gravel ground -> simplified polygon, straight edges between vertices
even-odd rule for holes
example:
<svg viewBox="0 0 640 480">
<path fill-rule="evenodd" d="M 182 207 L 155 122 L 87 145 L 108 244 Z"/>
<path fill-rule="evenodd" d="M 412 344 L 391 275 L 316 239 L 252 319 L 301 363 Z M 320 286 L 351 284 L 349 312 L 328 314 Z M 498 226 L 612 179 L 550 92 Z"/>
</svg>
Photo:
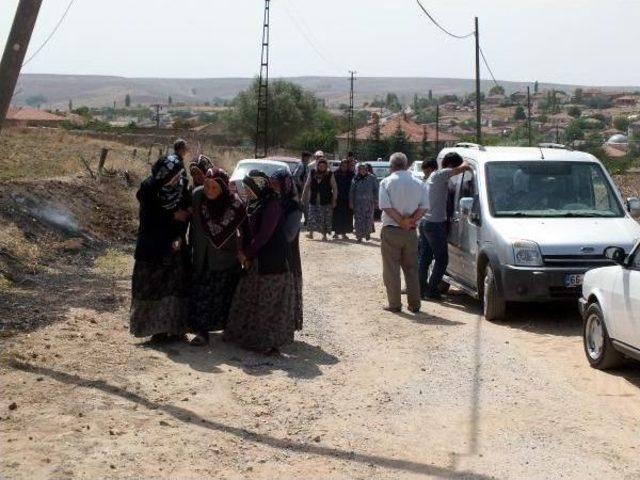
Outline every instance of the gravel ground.
<svg viewBox="0 0 640 480">
<path fill-rule="evenodd" d="M 128 274 L 109 279 L 119 303 L 94 309 L 68 298 L 62 321 L 29 333 L 2 339 L 2 403 L 0 407 L 1 477 L 8 479 L 73 478 L 82 479 L 161 478 L 184 479 L 348 479 L 446 478 L 465 479 L 640 479 L 640 370 L 633 366 L 613 374 L 590 370 L 582 352 L 579 319 L 574 305 L 559 307 L 520 306 L 507 323 L 486 323 L 479 315 L 479 303 L 453 292 L 445 304 L 423 303 L 423 314 L 390 314 L 381 310 L 384 300 L 377 240 L 369 245 L 304 240 L 305 296 L 305 329 L 280 358 L 265 358 L 228 346 L 216 335 L 207 349 L 177 343 L 155 349 L 127 335 Z"/>
</svg>

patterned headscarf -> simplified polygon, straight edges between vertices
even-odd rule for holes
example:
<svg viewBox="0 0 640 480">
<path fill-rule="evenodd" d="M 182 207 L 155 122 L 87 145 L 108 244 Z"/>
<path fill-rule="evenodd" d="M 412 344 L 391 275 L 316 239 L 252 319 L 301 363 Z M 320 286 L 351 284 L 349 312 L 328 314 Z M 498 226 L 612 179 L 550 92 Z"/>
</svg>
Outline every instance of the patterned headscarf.
<svg viewBox="0 0 640 480">
<path fill-rule="evenodd" d="M 252 170 L 243 180 L 243 184 L 253 192 L 256 197 L 250 201 L 247 207 L 247 212 L 250 216 L 254 214 L 270 200 L 276 197 L 276 194 L 271 185 L 269 177 L 263 172 L 256 170 Z"/>
<path fill-rule="evenodd" d="M 158 159 L 152 168 L 152 176 L 155 182 L 160 186 L 158 194 L 161 204 L 164 209 L 172 211 L 176 209 L 180 203 L 183 197 L 186 184 L 186 174 L 178 157 L 174 155 L 168 155 Z M 176 183 L 172 185 L 167 184 L 178 175 L 181 176 Z"/>
<path fill-rule="evenodd" d="M 278 191 L 282 207 L 286 215 L 294 211 L 302 209 L 298 197 L 297 190 L 294 183 L 293 177 L 289 171 L 285 170 L 278 170 L 271 175 L 271 180 L 278 185 Z"/>
<path fill-rule="evenodd" d="M 369 174 L 366 163 L 361 162 L 356 165 L 356 174 L 355 178 L 357 182 L 367 177 Z M 361 168 L 365 168 L 365 173 L 366 174 L 362 175 L 359 173 Z"/>
<path fill-rule="evenodd" d="M 216 182 L 221 188 L 221 193 L 216 199 L 212 200 L 208 198 L 203 194 L 203 200 L 200 205 L 198 217 L 206 235 L 216 249 L 221 248 L 236 231 L 246 217 L 246 211 L 243 203 L 237 195 L 229 190 L 229 176 L 224 170 L 215 167 L 206 171 L 206 179 L 210 179 Z"/>
<path fill-rule="evenodd" d="M 199 155 L 197 160 L 190 162 L 189 169 L 197 168 L 206 174 L 208 170 L 214 168 L 213 163 L 211 159 L 204 155 Z"/>
</svg>

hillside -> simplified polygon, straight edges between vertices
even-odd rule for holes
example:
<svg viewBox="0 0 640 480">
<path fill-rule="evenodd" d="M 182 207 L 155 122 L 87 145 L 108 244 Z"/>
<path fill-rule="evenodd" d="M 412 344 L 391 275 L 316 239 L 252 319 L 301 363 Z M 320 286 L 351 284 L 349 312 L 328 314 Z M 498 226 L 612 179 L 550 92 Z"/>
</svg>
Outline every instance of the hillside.
<svg viewBox="0 0 640 480">
<path fill-rule="evenodd" d="M 174 102 L 201 103 L 217 98 L 231 99 L 250 84 L 251 78 L 170 79 L 150 78 L 132 78 L 109 76 L 26 74 L 20 77 L 14 101 L 18 105 L 23 105 L 26 99 L 32 96 L 41 95 L 47 99 L 43 108 L 66 108 L 70 98 L 76 106 L 84 105 L 97 107 L 112 105 L 115 99 L 121 106 L 127 93 L 131 95 L 133 104 L 165 103 L 170 95 Z M 396 92 L 404 102 L 408 102 L 416 93 L 424 95 L 431 89 L 435 95 L 452 94 L 464 94 L 474 90 L 474 81 L 470 79 L 370 77 L 359 77 L 356 84 L 356 103 L 370 101 L 389 92 Z M 311 91 L 331 105 L 348 102 L 349 83 L 346 77 L 296 77 L 286 79 L 294 82 Z M 526 82 L 500 82 L 508 93 L 526 88 Z M 567 91 L 575 89 L 578 85 L 568 85 L 539 83 L 542 89 L 556 88 Z M 614 89 L 629 91 L 640 90 L 640 87 L 622 86 Z M 486 91 L 492 86 L 492 81 L 484 80 L 481 88 Z M 603 87 L 605 91 L 614 87 Z"/>
</svg>

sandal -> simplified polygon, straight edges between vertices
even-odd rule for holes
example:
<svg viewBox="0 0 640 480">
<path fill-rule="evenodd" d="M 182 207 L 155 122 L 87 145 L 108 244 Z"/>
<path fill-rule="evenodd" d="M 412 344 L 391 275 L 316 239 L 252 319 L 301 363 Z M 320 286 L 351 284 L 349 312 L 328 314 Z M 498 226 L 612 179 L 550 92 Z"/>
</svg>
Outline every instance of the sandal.
<svg viewBox="0 0 640 480">
<path fill-rule="evenodd" d="M 209 334 L 206 332 L 202 332 L 197 334 L 189 341 L 190 345 L 200 347 L 207 346 L 209 343 Z"/>
</svg>

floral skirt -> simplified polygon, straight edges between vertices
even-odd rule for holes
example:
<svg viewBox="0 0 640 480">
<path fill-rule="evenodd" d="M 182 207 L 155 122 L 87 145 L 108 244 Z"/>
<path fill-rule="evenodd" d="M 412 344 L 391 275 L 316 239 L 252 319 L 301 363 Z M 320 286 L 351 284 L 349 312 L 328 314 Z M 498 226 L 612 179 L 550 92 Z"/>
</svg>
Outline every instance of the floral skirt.
<svg viewBox="0 0 640 480">
<path fill-rule="evenodd" d="M 373 202 L 356 202 L 354 209 L 354 221 L 355 233 L 357 238 L 363 238 L 369 235 L 375 231 L 373 226 L 374 224 L 374 215 L 375 207 Z"/>
<path fill-rule="evenodd" d="M 224 336 L 225 341 L 233 343 L 247 349 L 262 352 L 267 352 L 274 348 L 279 348 L 293 342 L 296 323 L 294 313 L 295 293 L 293 275 L 289 272 L 281 274 L 259 274 L 258 265 L 254 264 L 241 278 L 234 296 Z"/>
<path fill-rule="evenodd" d="M 192 280 L 189 319 L 190 327 L 193 332 L 207 332 L 225 329 L 231 304 L 242 270 L 238 264 L 230 269 L 219 271 L 207 271 L 193 275 Z"/>
<path fill-rule="evenodd" d="M 309 219 L 307 227 L 309 231 L 313 232 L 315 231 L 326 235 L 332 231 L 333 209 L 331 205 L 315 205 L 309 204 Z"/>
<path fill-rule="evenodd" d="M 182 335 L 188 331 L 188 315 L 189 301 L 187 288 L 189 279 L 189 271 L 187 265 L 179 255 L 175 255 L 162 262 L 152 262 L 137 260 L 134 265 L 132 281 L 132 295 L 130 311 L 130 333 L 136 337 L 144 337 L 159 334 L 167 334 Z"/>
</svg>

